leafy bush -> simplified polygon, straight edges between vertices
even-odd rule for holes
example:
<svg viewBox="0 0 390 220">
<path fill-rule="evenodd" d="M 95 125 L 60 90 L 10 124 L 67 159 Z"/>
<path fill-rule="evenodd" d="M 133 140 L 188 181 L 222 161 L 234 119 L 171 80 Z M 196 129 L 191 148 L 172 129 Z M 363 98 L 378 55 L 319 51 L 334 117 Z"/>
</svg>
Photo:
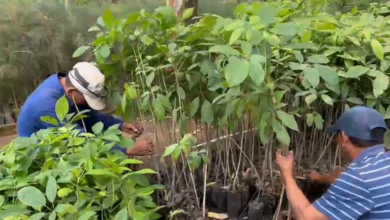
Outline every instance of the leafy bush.
<svg viewBox="0 0 390 220">
<path fill-rule="evenodd" d="M 172 112 L 175 119 L 184 122 L 189 118 L 199 119 L 206 123 L 217 127 L 229 124 L 232 118 L 242 118 L 245 113 L 251 112 L 251 121 L 257 122 L 262 142 L 266 144 L 273 135 L 284 145 L 290 145 L 290 137 L 287 128 L 298 132 L 299 128 L 295 116 L 306 120 L 307 124 L 321 130 L 323 126 L 322 110 L 315 107 L 317 102 L 321 102 L 328 106 L 337 106 L 341 104 L 341 108 L 364 104 L 375 108 L 390 119 L 387 97 L 389 80 L 387 74 L 390 64 L 388 41 L 388 19 L 378 14 L 382 8 L 373 7 L 366 11 L 359 11 L 355 9 L 350 13 L 335 16 L 321 11 L 313 11 L 315 8 L 288 1 L 277 1 L 269 3 L 240 4 L 235 10 L 236 19 L 224 18 L 213 15 L 206 15 L 190 26 L 186 26 L 175 17 L 173 9 L 166 7 L 158 8 L 153 15 L 144 11 L 130 15 L 127 19 L 117 19 L 107 10 L 92 29 L 98 33 L 97 38 L 91 45 L 97 61 L 110 79 L 118 79 L 118 72 L 121 80 L 135 82 L 133 86 L 129 84 L 122 100 L 122 110 L 125 110 L 129 94 L 140 94 L 138 99 L 142 109 L 151 112 L 157 120 L 164 120 L 168 111 Z M 88 46 L 77 51 L 75 55 L 79 55 L 90 47 Z M 187 127 L 186 123 L 181 123 L 183 129 Z"/>
<path fill-rule="evenodd" d="M 136 171 L 128 169 L 128 164 L 142 164 L 141 160 L 129 159 L 122 153 L 113 153 L 109 151 L 116 143 L 127 147 L 133 144 L 133 140 L 124 138 L 117 125 L 103 131 L 103 124 L 100 122 L 93 126 L 94 134 L 81 132 L 75 129 L 71 122 L 83 119 L 82 113 L 71 115 L 67 114 L 68 110 L 67 101 L 64 97 L 57 102 L 56 112 L 59 119 L 63 119 L 62 122 L 50 121 L 54 123 L 60 123 L 65 125 L 56 128 L 40 131 L 31 138 L 17 138 L 10 145 L 0 152 L 1 179 L 0 184 L 0 218 L 10 220 L 35 219 L 77 219 L 81 220 L 94 219 L 127 219 L 129 215 L 133 220 L 150 219 L 158 219 L 159 215 L 154 212 L 160 209 L 153 201 L 151 194 L 156 190 L 164 187 L 159 185 L 150 185 L 148 179 L 143 175 L 156 173 L 152 170 L 144 169 Z M 50 118 L 42 118 L 46 121 Z"/>
</svg>

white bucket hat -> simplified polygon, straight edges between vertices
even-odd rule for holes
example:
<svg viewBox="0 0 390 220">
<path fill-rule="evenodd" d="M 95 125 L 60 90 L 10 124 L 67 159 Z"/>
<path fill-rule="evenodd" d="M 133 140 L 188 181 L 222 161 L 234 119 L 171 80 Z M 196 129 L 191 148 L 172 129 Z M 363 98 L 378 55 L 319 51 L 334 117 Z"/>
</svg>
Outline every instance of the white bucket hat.
<svg viewBox="0 0 390 220">
<path fill-rule="evenodd" d="M 78 62 L 69 73 L 68 77 L 69 77 L 71 82 L 76 89 L 83 94 L 88 104 L 92 109 L 100 111 L 105 109 L 107 106 L 107 101 L 108 91 L 106 87 L 104 86 L 105 82 L 105 77 L 97 67 L 90 63 L 86 62 Z"/>
</svg>

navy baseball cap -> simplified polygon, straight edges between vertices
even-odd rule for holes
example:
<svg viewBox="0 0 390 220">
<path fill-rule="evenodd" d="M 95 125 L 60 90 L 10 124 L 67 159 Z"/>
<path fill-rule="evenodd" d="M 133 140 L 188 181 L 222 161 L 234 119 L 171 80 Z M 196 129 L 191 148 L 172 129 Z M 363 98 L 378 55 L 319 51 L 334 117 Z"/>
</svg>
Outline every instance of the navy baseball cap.
<svg viewBox="0 0 390 220">
<path fill-rule="evenodd" d="M 371 141 L 381 141 L 385 137 L 374 137 L 372 134 L 373 129 L 380 128 L 387 130 L 387 126 L 383 117 L 379 112 L 372 108 L 363 106 L 355 106 L 344 112 L 336 122 L 326 130 L 329 134 L 333 134 L 341 131 L 345 132 L 347 136 L 357 138 L 362 140 Z"/>
</svg>

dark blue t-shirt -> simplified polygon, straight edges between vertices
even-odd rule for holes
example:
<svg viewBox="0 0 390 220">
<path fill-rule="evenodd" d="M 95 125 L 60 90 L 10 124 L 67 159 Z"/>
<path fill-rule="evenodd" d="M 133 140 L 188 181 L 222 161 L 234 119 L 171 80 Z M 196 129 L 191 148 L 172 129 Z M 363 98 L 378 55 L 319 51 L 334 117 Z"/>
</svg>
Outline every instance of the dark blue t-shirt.
<svg viewBox="0 0 390 220">
<path fill-rule="evenodd" d="M 17 121 L 17 126 L 18 136 L 23 137 L 29 137 L 33 134 L 42 129 L 53 127 L 53 125 L 46 123 L 41 120 L 41 117 L 48 116 L 58 119 L 55 112 L 55 107 L 57 102 L 65 93 L 63 88 L 60 83 L 59 78 L 67 76 L 65 74 L 59 73 L 53 75 L 48 78 L 28 97 L 23 106 Z M 98 122 L 102 122 L 104 125 L 104 129 L 108 129 L 112 125 L 118 124 L 123 125 L 121 120 L 109 115 L 105 115 L 98 112 L 85 106 L 78 106 L 80 111 L 88 109 L 90 111 L 84 114 L 89 117 L 83 119 L 87 132 L 91 132 L 92 126 Z M 69 113 L 77 113 L 74 103 L 68 100 L 69 106 Z M 80 119 L 77 123 L 77 129 L 84 130 Z M 118 147 L 114 148 L 122 151 L 126 153 L 126 149 Z"/>
</svg>

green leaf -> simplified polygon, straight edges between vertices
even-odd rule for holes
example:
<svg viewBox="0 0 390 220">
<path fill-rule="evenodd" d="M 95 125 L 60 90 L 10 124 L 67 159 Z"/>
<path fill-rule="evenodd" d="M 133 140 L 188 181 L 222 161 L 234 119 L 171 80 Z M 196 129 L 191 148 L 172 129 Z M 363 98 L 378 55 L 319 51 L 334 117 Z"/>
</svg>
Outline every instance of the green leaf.
<svg viewBox="0 0 390 220">
<path fill-rule="evenodd" d="M 359 39 L 355 38 L 356 37 L 347 36 L 348 39 L 352 41 L 351 42 L 358 46 L 360 46 L 360 44 Z"/>
<path fill-rule="evenodd" d="M 244 30 L 244 28 L 239 28 L 235 30 L 234 30 L 231 35 L 229 42 L 230 45 L 234 44 L 240 37 L 242 34 Z"/>
<path fill-rule="evenodd" d="M 57 102 L 55 107 L 55 111 L 58 119 L 59 119 L 62 123 L 69 111 L 69 104 L 67 99 L 65 95 L 63 95 Z"/>
<path fill-rule="evenodd" d="M 209 101 L 205 100 L 202 105 L 201 111 L 201 115 L 202 119 L 205 123 L 210 124 L 214 121 L 214 112 L 212 106 Z"/>
<path fill-rule="evenodd" d="M 292 62 L 289 63 L 289 68 L 292 70 L 303 70 L 307 69 L 307 66 L 306 65 Z"/>
<path fill-rule="evenodd" d="M 189 18 L 193 15 L 194 9 L 195 8 L 188 8 L 186 9 L 185 9 L 182 15 L 182 19 L 185 20 Z"/>
<path fill-rule="evenodd" d="M 306 101 L 307 105 L 309 105 L 317 99 L 317 95 L 315 94 L 311 94 L 305 98 L 305 103 Z"/>
<path fill-rule="evenodd" d="M 46 205 L 46 200 L 44 194 L 38 189 L 36 187 L 28 186 L 29 187 L 25 187 L 19 190 L 17 194 L 17 199 L 18 197 L 19 201 L 28 206 L 33 207 L 41 207 Z"/>
<path fill-rule="evenodd" d="M 329 63 L 330 60 L 324 55 L 313 55 L 308 58 L 308 62 L 316 64 L 324 64 Z"/>
<path fill-rule="evenodd" d="M 228 83 L 230 87 L 236 86 L 241 84 L 247 77 L 249 73 L 249 62 L 243 59 L 239 59 L 236 57 L 229 57 L 228 62 L 230 62 L 226 65 L 225 70 L 225 76 Z"/>
<path fill-rule="evenodd" d="M 320 81 L 320 76 L 318 70 L 319 69 L 313 68 L 305 68 L 303 72 L 304 76 L 314 88 L 317 87 Z"/>
<path fill-rule="evenodd" d="M 194 115 L 195 115 L 198 110 L 199 106 L 199 97 L 196 97 L 190 104 L 190 115 L 189 115 L 191 119 Z"/>
<path fill-rule="evenodd" d="M 164 106 L 160 100 L 161 99 L 155 99 L 153 103 L 152 102 L 153 112 L 154 112 L 157 119 L 160 120 L 164 120 L 165 118 L 165 110 Z"/>
<path fill-rule="evenodd" d="M 112 176 L 116 177 L 114 176 L 116 175 L 111 172 L 107 170 L 103 169 L 94 169 L 89 171 L 85 174 L 89 175 L 104 176 Z"/>
<path fill-rule="evenodd" d="M 127 97 L 125 93 L 122 97 L 121 104 L 123 114 L 124 113 L 126 113 L 127 103 Z"/>
<path fill-rule="evenodd" d="M 48 124 L 52 125 L 57 126 L 59 125 L 57 119 L 49 116 L 44 116 L 40 118 L 41 120 L 42 121 Z"/>
<path fill-rule="evenodd" d="M 263 56 L 259 54 L 253 54 L 250 58 L 251 61 L 253 62 L 264 63 L 266 62 L 266 58 Z"/>
<path fill-rule="evenodd" d="M 302 64 L 304 60 L 304 58 L 301 52 L 299 51 L 295 52 L 294 51 L 294 55 L 297 61 Z"/>
<path fill-rule="evenodd" d="M 360 98 L 356 97 L 350 97 L 346 99 L 347 101 L 352 103 L 355 104 L 359 105 L 363 105 L 364 103 Z"/>
<path fill-rule="evenodd" d="M 316 114 L 316 116 L 314 118 L 314 122 L 316 126 L 316 127 L 318 130 L 322 130 L 323 128 L 323 120 L 321 116 L 322 115 Z"/>
<path fill-rule="evenodd" d="M 380 42 L 378 40 L 374 39 L 372 39 L 371 42 L 371 46 L 375 55 L 378 59 L 382 61 L 384 58 L 384 49 Z"/>
<path fill-rule="evenodd" d="M 275 26 L 271 31 L 275 33 L 280 35 L 292 37 L 292 36 L 296 35 L 297 31 L 297 29 L 293 22 L 286 22 L 284 23 L 280 23 L 275 25 Z"/>
<path fill-rule="evenodd" d="M 165 149 L 163 156 L 163 157 L 170 156 L 174 151 L 178 146 L 179 148 L 179 144 L 173 144 L 169 146 Z"/>
<path fill-rule="evenodd" d="M 134 159 L 127 159 L 123 161 L 119 164 L 121 165 L 134 164 L 142 164 L 144 163 L 140 160 Z"/>
<path fill-rule="evenodd" d="M 275 21 L 276 11 L 277 10 L 273 7 L 268 5 L 263 5 L 263 7 L 259 10 L 258 15 L 260 18 L 262 23 L 266 26 L 270 25 L 271 24 Z"/>
<path fill-rule="evenodd" d="M 358 65 L 360 66 L 355 66 L 349 69 L 345 76 L 347 78 L 357 78 L 362 75 L 368 72 L 369 68 L 365 67 Z"/>
<path fill-rule="evenodd" d="M 241 48 L 244 55 L 249 56 L 251 55 L 252 51 L 252 45 L 248 42 L 244 41 L 242 42 L 241 43 Z"/>
<path fill-rule="evenodd" d="M 272 45 L 273 46 L 279 46 L 280 42 L 280 38 L 276 35 L 270 35 L 270 36 L 266 38 L 268 43 Z"/>
<path fill-rule="evenodd" d="M 146 45 L 151 45 L 153 42 L 154 44 L 154 42 L 153 38 L 152 38 L 146 34 L 144 34 L 140 39 L 142 43 L 144 43 Z"/>
<path fill-rule="evenodd" d="M 310 41 L 312 36 L 312 32 L 310 31 L 306 31 L 302 37 L 301 38 L 301 42 L 309 42 Z"/>
<path fill-rule="evenodd" d="M 94 126 L 93 124 L 92 130 L 94 134 L 99 134 L 103 131 L 104 125 L 102 122 L 100 122 L 96 123 Z"/>
<path fill-rule="evenodd" d="M 2 205 L 3 205 L 5 200 L 4 196 L 0 195 L 0 207 L 2 207 Z"/>
<path fill-rule="evenodd" d="M 180 99 L 185 100 L 185 92 L 183 88 L 179 86 L 178 85 L 176 90 Z"/>
<path fill-rule="evenodd" d="M 219 53 L 223 54 L 227 56 L 235 56 L 240 55 L 239 51 L 235 49 L 228 45 L 215 45 L 209 49 L 209 52 L 214 53 Z"/>
<path fill-rule="evenodd" d="M 55 207 L 55 211 L 62 214 L 67 213 L 68 213 L 72 214 L 77 212 L 77 208 L 74 206 L 70 204 L 58 204 L 56 208 Z"/>
<path fill-rule="evenodd" d="M 102 137 L 103 139 L 108 141 L 119 142 L 121 141 L 119 137 L 117 135 L 113 134 L 107 134 L 109 135 L 105 135 Z"/>
<path fill-rule="evenodd" d="M 105 58 L 109 57 L 110 53 L 110 49 L 107 45 L 103 45 L 99 47 L 98 47 L 96 51 L 97 54 L 103 58 Z"/>
<path fill-rule="evenodd" d="M 383 72 L 384 72 L 389 69 L 390 65 L 390 60 L 384 59 L 386 60 L 381 61 L 380 71 L 381 70 Z"/>
<path fill-rule="evenodd" d="M 47 219 L 51 220 L 55 220 L 56 218 L 56 213 L 53 211 L 49 216 L 49 218 Z"/>
<path fill-rule="evenodd" d="M 261 84 L 264 80 L 265 76 L 265 72 L 261 64 L 257 58 L 257 56 L 251 56 L 251 58 L 249 74 L 250 77 L 257 86 L 260 86 Z"/>
<path fill-rule="evenodd" d="M 85 53 L 86 51 L 90 49 L 90 46 L 82 46 L 80 47 L 73 53 L 72 57 L 75 58 L 79 57 Z"/>
<path fill-rule="evenodd" d="M 318 71 L 320 75 L 320 76 L 327 84 L 332 85 L 339 85 L 339 78 L 337 72 L 333 69 L 331 67 L 317 64 L 316 63 L 315 68 L 319 70 Z"/>
<path fill-rule="evenodd" d="M 146 79 L 146 84 L 149 88 L 150 87 L 155 77 L 155 73 L 153 72 L 149 74 Z"/>
<path fill-rule="evenodd" d="M 288 146 L 290 143 L 290 137 L 285 127 L 281 125 L 278 123 L 274 122 L 273 124 L 273 128 L 276 134 L 276 138 L 280 141 L 281 144 Z"/>
<path fill-rule="evenodd" d="M 119 139 L 121 139 L 121 142 L 119 144 L 120 147 L 124 148 L 128 148 L 133 147 L 135 143 L 133 139 L 131 138 L 127 138 L 123 136 Z"/>
<path fill-rule="evenodd" d="M 113 28 L 114 22 L 115 24 L 115 20 L 114 16 L 109 9 L 110 8 L 106 8 L 106 9 L 103 15 L 102 14 L 102 19 L 105 25 L 110 28 Z"/>
<path fill-rule="evenodd" d="M 245 23 L 243 20 L 236 20 L 232 22 L 227 24 L 227 25 L 224 26 L 224 30 L 228 31 L 232 31 L 242 27 L 246 24 Z"/>
<path fill-rule="evenodd" d="M 97 214 L 93 211 L 87 211 L 83 213 L 78 219 L 79 220 L 88 220 L 93 216 Z"/>
<path fill-rule="evenodd" d="M 170 101 L 168 97 L 164 95 L 160 94 L 157 94 L 157 98 L 160 103 L 166 108 L 169 110 L 173 109 L 172 108 L 171 102 Z M 184 93 L 180 95 L 185 96 L 185 94 L 184 91 L 180 91 L 180 92 L 178 91 L 179 95 L 180 93 Z M 181 87 L 177 87 L 177 90 L 183 90 L 182 89 Z"/>
<path fill-rule="evenodd" d="M 45 215 L 45 213 L 37 213 L 29 217 L 29 220 L 38 220 L 42 219 Z"/>
<path fill-rule="evenodd" d="M 294 130 L 299 131 L 297 123 L 293 115 L 291 115 L 283 111 L 279 110 L 277 112 L 276 110 L 277 116 L 285 126 L 289 128 Z"/>
<path fill-rule="evenodd" d="M 155 171 L 151 169 L 142 169 L 140 170 L 139 170 L 135 172 L 132 173 L 135 174 L 140 175 L 149 174 L 156 174 L 156 171 Z"/>
<path fill-rule="evenodd" d="M 375 97 L 378 97 L 384 93 L 387 89 L 389 85 L 389 77 L 383 73 L 379 73 L 373 82 L 373 93 Z"/>
<path fill-rule="evenodd" d="M 321 94 L 321 99 L 326 103 L 329 105 L 333 106 L 333 102 L 332 98 L 325 94 L 323 94 L 322 96 Z"/>
<path fill-rule="evenodd" d="M 306 122 L 309 127 L 311 127 L 312 126 L 314 121 L 314 117 L 313 114 L 309 113 L 311 114 L 307 114 L 306 117 Z"/>
<path fill-rule="evenodd" d="M 177 20 L 177 16 L 175 14 L 175 9 L 173 7 L 167 6 L 161 6 L 156 9 L 156 12 L 161 13 L 159 14 L 163 15 L 163 19 L 169 23 L 170 24 L 172 24 L 176 22 Z"/>
<path fill-rule="evenodd" d="M 47 183 L 46 188 L 46 194 L 48 201 L 52 202 L 53 203 L 56 197 L 57 193 L 57 183 L 54 177 L 52 176 L 50 176 Z"/>
<path fill-rule="evenodd" d="M 89 32 L 97 31 L 101 31 L 99 27 L 97 26 L 93 26 L 89 28 L 88 31 Z"/>
<path fill-rule="evenodd" d="M 62 197 L 61 198 L 66 196 L 72 192 L 73 192 L 73 190 L 69 188 L 63 188 L 57 191 L 59 192 L 57 193 L 58 197 Z"/>
<path fill-rule="evenodd" d="M 105 25 L 103 20 L 101 15 L 97 20 L 97 24 L 102 27 L 103 27 L 107 26 Z"/>
<path fill-rule="evenodd" d="M 128 218 L 128 213 L 127 208 L 124 208 L 121 210 L 115 215 L 114 220 L 127 220 Z"/>
</svg>

